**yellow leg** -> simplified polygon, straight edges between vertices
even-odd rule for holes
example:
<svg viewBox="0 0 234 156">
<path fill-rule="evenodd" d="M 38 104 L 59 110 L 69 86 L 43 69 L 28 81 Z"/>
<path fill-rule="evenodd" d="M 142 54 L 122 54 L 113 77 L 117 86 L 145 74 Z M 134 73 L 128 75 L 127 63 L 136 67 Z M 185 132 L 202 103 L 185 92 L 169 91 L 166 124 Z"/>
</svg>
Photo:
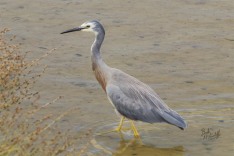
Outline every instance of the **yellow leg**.
<svg viewBox="0 0 234 156">
<path fill-rule="evenodd" d="M 117 132 L 120 132 L 122 128 L 125 117 L 122 117 L 118 126 L 116 129 Z"/>
<path fill-rule="evenodd" d="M 121 132 L 123 125 L 123 124 L 125 117 L 122 117 L 118 126 L 118 127 L 113 130 L 108 131 L 101 133 L 97 134 L 100 135 L 101 135 L 113 132 Z"/>
<path fill-rule="evenodd" d="M 123 124 L 125 117 L 122 117 L 118 126 L 116 129 L 112 130 L 102 133 L 98 134 L 100 135 L 109 133 L 114 132 L 121 132 L 121 130 L 129 130 L 127 129 L 123 129 L 122 126 L 123 128 Z M 131 130 L 133 131 L 134 137 L 139 138 L 140 136 L 135 126 L 133 121 L 131 121 Z"/>
<path fill-rule="evenodd" d="M 140 136 L 135 126 L 133 121 L 131 121 L 131 127 L 135 138 L 136 136 L 136 138 L 140 137 Z"/>
</svg>

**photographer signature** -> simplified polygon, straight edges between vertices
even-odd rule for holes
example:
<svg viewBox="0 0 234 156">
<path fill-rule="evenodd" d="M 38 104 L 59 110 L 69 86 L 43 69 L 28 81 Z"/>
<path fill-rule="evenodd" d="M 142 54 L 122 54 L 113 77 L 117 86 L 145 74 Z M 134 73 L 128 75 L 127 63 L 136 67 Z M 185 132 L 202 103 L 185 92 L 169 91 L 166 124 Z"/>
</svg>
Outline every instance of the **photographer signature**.
<svg viewBox="0 0 234 156">
<path fill-rule="evenodd" d="M 206 128 L 202 128 L 201 130 L 202 134 L 201 135 L 203 138 L 203 140 L 213 140 L 217 139 L 221 136 L 221 132 L 220 129 L 216 131 L 214 129 L 210 128 L 204 129 Z"/>
</svg>

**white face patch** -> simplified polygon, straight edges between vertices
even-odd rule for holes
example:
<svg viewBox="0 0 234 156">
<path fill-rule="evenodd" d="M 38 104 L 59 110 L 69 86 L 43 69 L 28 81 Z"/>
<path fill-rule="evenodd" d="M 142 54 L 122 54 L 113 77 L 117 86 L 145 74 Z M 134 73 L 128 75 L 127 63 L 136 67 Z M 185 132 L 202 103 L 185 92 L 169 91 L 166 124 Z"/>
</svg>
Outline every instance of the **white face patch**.
<svg viewBox="0 0 234 156">
<path fill-rule="evenodd" d="M 93 28 L 95 27 L 95 24 L 91 22 L 87 22 L 83 23 L 80 27 L 85 28 L 80 31 L 93 32 L 94 32 Z"/>
</svg>

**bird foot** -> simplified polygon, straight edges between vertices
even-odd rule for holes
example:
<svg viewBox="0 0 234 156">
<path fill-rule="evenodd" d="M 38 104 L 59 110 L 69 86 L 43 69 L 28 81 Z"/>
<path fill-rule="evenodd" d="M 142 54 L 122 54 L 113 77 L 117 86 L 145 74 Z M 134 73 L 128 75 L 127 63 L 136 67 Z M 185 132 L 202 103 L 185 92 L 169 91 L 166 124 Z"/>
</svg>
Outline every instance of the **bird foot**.
<svg viewBox="0 0 234 156">
<path fill-rule="evenodd" d="M 123 128 L 119 129 L 121 128 L 118 128 L 111 130 L 99 133 L 96 135 L 102 135 L 115 132 L 121 133 L 123 131 L 128 131 L 132 129 L 128 128 Z"/>
<path fill-rule="evenodd" d="M 135 138 L 140 138 L 140 135 L 136 129 L 130 128 L 120 128 L 122 129 L 117 128 L 112 130 L 111 130 L 99 133 L 96 134 L 99 135 L 104 135 L 110 133 L 116 132 L 120 133 L 125 132 L 130 130 L 133 131 L 133 134 Z"/>
<path fill-rule="evenodd" d="M 132 130 L 133 132 L 134 137 L 136 138 L 140 138 L 140 136 L 132 120 L 131 123 L 131 127 L 129 128 L 122 128 L 123 126 L 123 124 L 125 117 L 122 117 L 118 126 L 118 127 L 113 130 L 108 131 L 100 133 L 98 134 L 101 135 L 110 133 L 115 132 L 121 133 L 123 131 L 127 131 Z"/>
</svg>

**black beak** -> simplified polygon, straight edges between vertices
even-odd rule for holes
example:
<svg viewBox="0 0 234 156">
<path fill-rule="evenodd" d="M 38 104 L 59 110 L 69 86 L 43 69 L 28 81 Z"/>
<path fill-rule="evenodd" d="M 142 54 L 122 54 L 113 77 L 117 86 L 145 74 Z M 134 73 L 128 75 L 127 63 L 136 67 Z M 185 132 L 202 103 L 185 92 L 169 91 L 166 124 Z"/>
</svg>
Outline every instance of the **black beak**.
<svg viewBox="0 0 234 156">
<path fill-rule="evenodd" d="M 68 33 L 76 31 L 80 31 L 85 28 L 79 27 L 76 28 L 70 29 L 61 33 L 61 34 Z"/>
</svg>

